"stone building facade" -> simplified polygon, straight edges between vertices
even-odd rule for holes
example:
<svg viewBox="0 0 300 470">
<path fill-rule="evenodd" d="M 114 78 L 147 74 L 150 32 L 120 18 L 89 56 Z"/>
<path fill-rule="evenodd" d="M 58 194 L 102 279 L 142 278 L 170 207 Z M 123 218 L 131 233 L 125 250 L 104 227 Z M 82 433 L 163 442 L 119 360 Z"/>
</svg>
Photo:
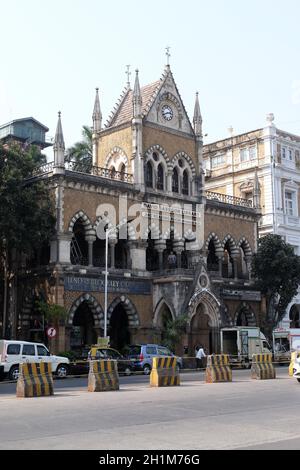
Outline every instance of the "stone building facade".
<svg viewBox="0 0 300 470">
<path fill-rule="evenodd" d="M 105 327 L 105 233 L 109 230 L 107 249 L 108 264 L 107 301 L 107 330 L 113 346 L 120 350 L 128 344 L 163 341 L 166 323 L 182 314 L 188 317 L 187 331 L 176 351 L 182 355 L 184 346 L 188 346 L 190 354 L 194 354 L 194 345 L 201 343 L 210 352 L 219 352 L 219 331 L 222 327 L 236 325 L 260 325 L 265 311 L 260 292 L 255 291 L 251 277 L 250 263 L 252 254 L 256 249 L 259 212 L 249 200 L 208 192 L 204 188 L 202 121 L 197 94 L 192 124 L 189 119 L 169 65 L 166 65 L 160 80 L 141 88 L 137 71 L 133 90 L 127 85 L 105 126 L 103 126 L 98 89 L 96 95 L 93 116 L 93 163 L 91 172 L 76 171 L 74 165 L 64 163 L 65 148 L 60 115 L 54 145 L 54 161 L 39 169 L 35 177 L 45 179 L 51 186 L 55 200 L 57 221 L 56 235 L 51 242 L 49 262 L 29 267 L 20 276 L 23 291 L 19 311 L 20 337 L 33 337 L 35 333 L 31 327 L 33 296 L 42 294 L 49 302 L 63 306 L 68 314 L 66 320 L 60 322 L 56 339 L 52 340 L 52 349 L 58 351 L 73 349 L 95 342 L 98 336 L 103 336 Z M 119 224 L 126 214 L 127 222 Z"/>
<path fill-rule="evenodd" d="M 293 246 L 296 254 L 300 255 L 300 136 L 278 129 L 274 122 L 274 115 L 269 113 L 265 127 L 239 135 L 231 135 L 230 137 L 204 146 L 203 153 L 203 158 L 206 175 L 205 184 L 207 189 L 225 195 L 244 198 L 254 202 L 256 206 L 261 208 L 262 217 L 259 222 L 259 235 L 263 236 L 269 233 L 281 235 L 286 242 Z M 300 295 L 297 295 L 289 306 L 285 317 L 279 327 L 300 327 Z"/>
</svg>

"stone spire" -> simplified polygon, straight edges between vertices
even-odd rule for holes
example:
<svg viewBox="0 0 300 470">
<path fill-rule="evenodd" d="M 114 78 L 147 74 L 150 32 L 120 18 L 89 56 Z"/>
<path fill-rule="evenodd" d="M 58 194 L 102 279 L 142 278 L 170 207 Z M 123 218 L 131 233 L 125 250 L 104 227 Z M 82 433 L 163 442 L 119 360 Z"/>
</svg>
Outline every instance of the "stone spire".
<svg viewBox="0 0 300 470">
<path fill-rule="evenodd" d="M 95 133 L 101 130 L 102 120 L 102 115 L 100 106 L 99 93 L 98 94 L 99 90 L 100 89 L 96 88 L 96 93 L 94 107 L 92 118 L 93 120 L 93 132 Z"/>
<path fill-rule="evenodd" d="M 143 155 L 142 132 L 142 99 L 140 87 L 138 74 L 138 70 L 136 70 L 136 74 L 132 101 L 133 105 L 132 134 L 132 153 L 133 167 L 134 181 L 138 188 L 142 191 L 144 190 L 144 172 Z"/>
<path fill-rule="evenodd" d="M 65 146 L 62 128 L 61 119 L 61 112 L 58 112 L 58 119 L 56 131 L 53 148 L 54 152 L 54 167 L 57 168 L 65 168 L 64 160 Z"/>
<path fill-rule="evenodd" d="M 199 100 L 198 96 L 198 92 L 196 92 L 196 97 L 195 101 L 194 114 L 193 121 L 194 127 L 194 131 L 196 135 L 197 136 L 202 137 L 202 118 L 200 108 Z"/>
<path fill-rule="evenodd" d="M 137 68 L 136 70 L 136 74 L 134 87 L 133 94 L 133 116 L 134 118 L 141 117 L 142 111 L 142 100 L 140 87 L 138 74 L 139 72 Z"/>
</svg>

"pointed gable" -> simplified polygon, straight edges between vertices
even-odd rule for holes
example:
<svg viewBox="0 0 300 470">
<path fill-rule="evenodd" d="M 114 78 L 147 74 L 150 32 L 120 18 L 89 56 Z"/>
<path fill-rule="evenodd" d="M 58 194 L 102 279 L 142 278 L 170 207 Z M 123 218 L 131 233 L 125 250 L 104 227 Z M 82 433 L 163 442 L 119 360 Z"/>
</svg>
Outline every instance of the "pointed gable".
<svg viewBox="0 0 300 470">
<path fill-rule="evenodd" d="M 145 121 L 153 123 L 194 135 L 194 131 L 183 103 L 169 66 L 166 67 L 160 79 L 148 85 L 141 87 L 142 107 L 142 116 Z M 107 128 L 116 127 L 130 122 L 133 118 L 133 91 L 129 88 L 125 88 L 114 108 L 112 113 L 105 126 Z M 172 117 L 169 121 L 164 118 L 162 114 L 162 106 L 170 106 L 173 113 Z"/>
</svg>

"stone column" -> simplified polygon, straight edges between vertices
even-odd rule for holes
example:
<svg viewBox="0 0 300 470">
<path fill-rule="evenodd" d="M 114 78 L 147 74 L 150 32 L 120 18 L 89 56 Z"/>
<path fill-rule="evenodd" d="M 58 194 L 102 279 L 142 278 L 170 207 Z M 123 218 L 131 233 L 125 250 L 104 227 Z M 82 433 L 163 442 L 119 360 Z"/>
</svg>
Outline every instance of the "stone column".
<svg viewBox="0 0 300 470">
<path fill-rule="evenodd" d="M 180 269 L 181 269 L 181 257 L 182 253 L 184 250 L 184 241 L 182 240 L 176 240 L 175 242 L 174 240 L 173 247 L 176 254 L 177 260 L 177 268 Z"/>
<path fill-rule="evenodd" d="M 108 243 L 109 247 L 108 245 L 110 256 L 110 268 L 114 269 L 115 267 L 115 247 L 117 243 L 117 239 L 115 238 L 109 238 Z"/>
<path fill-rule="evenodd" d="M 234 278 L 235 281 L 239 280 L 238 279 L 238 260 L 236 256 L 232 256 L 233 262 Z"/>
<path fill-rule="evenodd" d="M 69 233 L 67 234 L 59 234 L 51 241 L 50 258 L 50 263 L 58 263 L 71 264 L 71 244 L 73 233 Z"/>
<path fill-rule="evenodd" d="M 167 192 L 171 193 L 172 191 L 172 169 L 170 172 L 168 169 L 167 176 Z"/>
<path fill-rule="evenodd" d="M 154 246 L 157 251 L 159 255 L 159 269 L 160 271 L 164 269 L 163 262 L 163 252 L 166 248 L 166 240 L 155 240 Z"/>
<path fill-rule="evenodd" d="M 86 240 L 88 244 L 88 266 L 91 267 L 93 266 L 93 245 L 96 240 L 96 236 L 95 235 L 93 236 L 90 235 L 86 237 Z"/>
<path fill-rule="evenodd" d="M 131 261 L 131 267 L 132 269 L 141 270 L 146 270 L 146 255 L 147 241 L 143 240 L 130 240 L 128 243 Z"/>
</svg>

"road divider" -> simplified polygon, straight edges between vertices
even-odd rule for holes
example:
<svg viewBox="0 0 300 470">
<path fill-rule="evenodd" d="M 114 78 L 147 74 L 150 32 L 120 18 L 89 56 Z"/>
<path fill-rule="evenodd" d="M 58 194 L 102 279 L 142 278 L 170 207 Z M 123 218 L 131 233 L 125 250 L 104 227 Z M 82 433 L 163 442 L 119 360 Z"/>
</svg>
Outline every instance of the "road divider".
<svg viewBox="0 0 300 470">
<path fill-rule="evenodd" d="M 272 354 L 255 354 L 252 356 L 251 377 L 252 379 L 263 380 L 272 379 L 276 379 L 276 373 L 274 365 L 272 362 Z"/>
<path fill-rule="evenodd" d="M 113 360 L 91 360 L 90 365 L 88 379 L 88 391 L 93 392 L 114 391 L 119 390 L 119 378 L 117 365 L 117 361 Z"/>
<path fill-rule="evenodd" d="M 180 374 L 179 370 L 177 366 L 177 361 L 176 357 L 154 357 L 150 377 L 150 386 L 153 387 L 180 386 Z"/>
<path fill-rule="evenodd" d="M 224 354 L 219 355 L 213 355 L 207 356 L 207 365 L 205 373 L 205 382 L 207 383 L 230 382 L 232 382 L 232 372 L 229 360 L 229 356 Z"/>
<path fill-rule="evenodd" d="M 16 392 L 16 396 L 20 398 L 34 397 L 47 396 L 54 395 L 54 391 L 51 362 L 41 362 L 39 363 L 21 363 L 19 366 L 19 374 L 17 382 Z"/>
</svg>

